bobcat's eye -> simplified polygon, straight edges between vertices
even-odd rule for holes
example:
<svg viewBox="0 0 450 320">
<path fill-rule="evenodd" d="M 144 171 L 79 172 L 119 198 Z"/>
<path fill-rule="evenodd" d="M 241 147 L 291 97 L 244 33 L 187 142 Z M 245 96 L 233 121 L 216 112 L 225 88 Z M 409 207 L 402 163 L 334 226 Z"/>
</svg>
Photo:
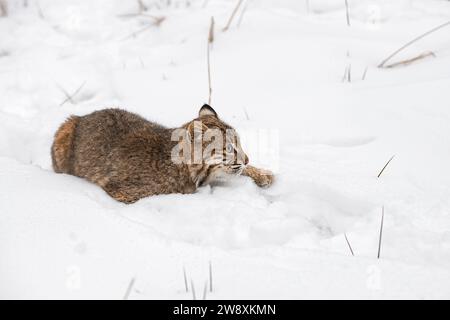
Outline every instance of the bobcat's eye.
<svg viewBox="0 0 450 320">
<path fill-rule="evenodd" d="M 226 150 L 228 153 L 232 153 L 234 151 L 234 147 L 233 144 L 229 143 L 228 145 L 227 143 Z"/>
</svg>

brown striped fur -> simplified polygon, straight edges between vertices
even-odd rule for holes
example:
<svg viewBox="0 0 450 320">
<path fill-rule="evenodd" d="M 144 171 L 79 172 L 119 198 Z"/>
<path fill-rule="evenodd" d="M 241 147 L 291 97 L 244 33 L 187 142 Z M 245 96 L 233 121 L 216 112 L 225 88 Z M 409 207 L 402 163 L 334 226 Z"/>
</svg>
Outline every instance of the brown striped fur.
<svg viewBox="0 0 450 320">
<path fill-rule="evenodd" d="M 71 116 L 64 122 L 56 132 L 51 150 L 53 167 L 55 172 L 69 174 L 84 178 L 100 186 L 113 198 L 124 203 L 132 203 L 142 198 L 153 195 L 175 193 L 193 193 L 200 186 L 212 181 L 213 177 L 225 173 L 249 175 L 259 186 L 265 186 L 267 181 L 258 176 L 256 168 L 249 170 L 242 168 L 248 163 L 248 157 L 244 154 L 244 163 L 210 164 L 175 164 L 171 158 L 171 152 L 177 142 L 171 140 L 172 132 L 178 128 L 171 129 L 149 121 L 135 114 L 119 109 L 105 109 L 83 116 Z M 204 126 L 224 131 L 231 127 L 219 119 L 214 110 L 206 105 L 200 109 L 198 117 L 181 127 L 190 130 L 194 121 L 201 121 Z M 240 166 L 241 170 L 235 168 Z"/>
</svg>

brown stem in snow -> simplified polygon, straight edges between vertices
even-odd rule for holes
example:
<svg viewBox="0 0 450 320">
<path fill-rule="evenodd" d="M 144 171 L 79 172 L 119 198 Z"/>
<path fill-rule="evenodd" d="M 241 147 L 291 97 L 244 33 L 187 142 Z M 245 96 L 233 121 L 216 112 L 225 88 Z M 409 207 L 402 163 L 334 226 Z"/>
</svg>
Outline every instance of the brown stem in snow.
<svg viewBox="0 0 450 320">
<path fill-rule="evenodd" d="M 430 34 L 443 28 L 450 25 L 450 21 L 447 21 L 447 22 L 440 25 L 434 28 L 415 38 L 404 45 L 394 52 L 381 62 L 378 66 L 378 68 L 383 68 L 388 61 L 400 52 L 414 43 Z"/>
</svg>

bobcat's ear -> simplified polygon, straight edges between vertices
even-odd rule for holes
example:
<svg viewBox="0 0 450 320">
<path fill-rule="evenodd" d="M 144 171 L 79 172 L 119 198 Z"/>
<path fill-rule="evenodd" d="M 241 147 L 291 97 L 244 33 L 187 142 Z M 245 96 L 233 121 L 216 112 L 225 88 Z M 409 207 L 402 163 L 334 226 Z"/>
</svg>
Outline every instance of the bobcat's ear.
<svg viewBox="0 0 450 320">
<path fill-rule="evenodd" d="M 217 118 L 218 116 L 214 109 L 210 106 L 207 104 L 205 104 L 200 108 L 199 113 L 199 117 L 208 116 L 213 116 Z"/>
</svg>

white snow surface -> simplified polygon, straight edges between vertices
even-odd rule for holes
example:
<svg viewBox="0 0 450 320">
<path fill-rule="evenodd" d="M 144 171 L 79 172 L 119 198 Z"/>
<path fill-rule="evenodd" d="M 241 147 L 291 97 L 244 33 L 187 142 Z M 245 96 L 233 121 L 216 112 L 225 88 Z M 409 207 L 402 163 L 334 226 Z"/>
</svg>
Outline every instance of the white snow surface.
<svg viewBox="0 0 450 320">
<path fill-rule="evenodd" d="M 8 17 L 0 18 L 0 298 L 122 299 L 131 280 L 135 279 L 129 299 L 192 299 L 192 289 L 186 292 L 182 268 L 200 299 L 212 264 L 213 292 L 208 292 L 206 299 L 343 299 L 450 298 L 450 28 L 443 29 L 418 42 L 394 58 L 392 63 L 430 51 L 436 55 L 401 68 L 379 69 L 376 65 L 401 45 L 450 18 L 450 2 L 442 0 L 349 0 L 351 26 L 347 27 L 344 0 L 317 0 L 303 1 L 247 0 L 243 17 L 238 13 L 227 33 L 222 31 L 237 1 L 214 0 L 206 1 L 142 1 L 149 9 L 140 16 L 137 0 L 44 0 L 23 2 L 10 0 Z M 215 17 L 216 32 L 211 55 L 213 106 L 221 117 L 241 132 L 268 132 L 279 140 L 270 149 L 279 157 L 268 163 L 258 156 L 250 133 L 242 136 L 252 163 L 275 170 L 276 182 L 270 189 L 259 189 L 246 177 L 237 177 L 222 185 L 202 187 L 193 195 L 169 195 L 150 197 L 128 206 L 115 201 L 98 187 L 80 178 L 53 173 L 49 149 L 58 125 L 71 114 L 81 115 L 107 107 L 120 107 L 171 127 L 193 119 L 208 96 L 206 42 L 211 15 Z M 377 256 L 382 207 L 385 213 L 380 260 Z M 345 69 L 351 64 L 351 83 L 342 81 Z M 396 155 L 379 179 L 377 175 L 392 155 Z M 149 15 L 166 18 L 158 27 Z M 344 236 L 346 235 L 354 252 L 353 257 Z M 65 91 L 74 98 L 66 102 Z"/>
</svg>

